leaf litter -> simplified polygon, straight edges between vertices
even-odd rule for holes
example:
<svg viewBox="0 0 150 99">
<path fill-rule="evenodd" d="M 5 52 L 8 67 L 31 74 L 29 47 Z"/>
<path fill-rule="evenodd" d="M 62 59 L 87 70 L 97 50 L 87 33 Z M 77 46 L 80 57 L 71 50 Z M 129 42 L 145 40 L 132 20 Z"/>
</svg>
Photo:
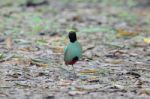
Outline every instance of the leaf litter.
<svg viewBox="0 0 150 99">
<path fill-rule="evenodd" d="M 135 5 L 142 1 L 136 0 L 119 1 L 113 0 L 110 1 L 106 0 L 95 0 L 91 1 L 87 0 L 80 1 L 80 0 L 75 1 L 63 0 L 59 1 L 51 0 L 31 0 L 30 2 L 25 0 L 13 2 L 9 0 L 5 0 L 0 3 L 1 8 L 0 13 L 1 22 L 0 29 L 0 70 L 0 98 L 34 98 L 38 99 L 44 98 L 49 99 L 72 99 L 72 97 L 80 99 L 80 98 L 87 99 L 95 99 L 99 98 L 114 99 L 118 98 L 123 99 L 131 98 L 138 99 L 148 99 L 150 95 L 149 90 L 150 82 L 149 77 L 150 65 L 149 44 L 149 20 L 148 6 L 144 9 Z M 78 38 L 83 48 L 83 58 L 74 65 L 78 78 L 70 78 L 73 73 L 71 66 L 66 66 L 63 61 L 63 56 L 64 46 L 66 46 L 69 41 L 67 35 L 69 30 L 77 31 Z"/>
</svg>

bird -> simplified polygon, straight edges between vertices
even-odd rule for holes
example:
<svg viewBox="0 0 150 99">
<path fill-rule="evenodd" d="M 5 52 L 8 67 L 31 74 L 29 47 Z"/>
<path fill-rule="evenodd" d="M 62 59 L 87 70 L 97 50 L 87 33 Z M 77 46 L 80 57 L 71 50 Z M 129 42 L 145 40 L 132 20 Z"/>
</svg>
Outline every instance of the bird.
<svg viewBox="0 0 150 99">
<path fill-rule="evenodd" d="M 75 69 L 73 65 L 82 57 L 82 49 L 81 45 L 78 41 L 77 39 L 76 32 L 74 31 L 70 31 L 68 35 L 68 37 L 70 41 L 68 45 L 64 48 L 64 60 L 66 65 L 71 65 L 73 69 L 74 73 L 75 77 L 76 75 Z"/>
</svg>

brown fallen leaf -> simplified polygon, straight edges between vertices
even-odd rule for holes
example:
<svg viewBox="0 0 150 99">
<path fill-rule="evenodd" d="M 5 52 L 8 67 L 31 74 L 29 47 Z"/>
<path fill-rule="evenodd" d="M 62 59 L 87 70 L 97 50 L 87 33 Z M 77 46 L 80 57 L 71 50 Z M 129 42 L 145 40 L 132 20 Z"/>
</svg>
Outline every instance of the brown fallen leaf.
<svg viewBox="0 0 150 99">
<path fill-rule="evenodd" d="M 14 78 L 18 78 L 22 75 L 19 73 L 13 73 L 15 74 L 10 74 L 6 75 Z"/>
<path fill-rule="evenodd" d="M 25 88 L 31 88 L 31 86 L 27 84 L 15 83 L 15 86 L 19 86 Z"/>
<path fill-rule="evenodd" d="M 70 80 L 59 80 L 61 81 L 57 84 L 60 86 L 67 86 L 72 84 L 72 81 Z"/>
<path fill-rule="evenodd" d="M 62 47 L 51 47 L 54 53 L 63 53 L 64 52 L 64 48 Z"/>
<path fill-rule="evenodd" d="M 8 97 L 10 96 L 6 93 L 2 92 L 0 92 L 0 96 L 2 97 L 6 97 L 4 96 Z"/>
<path fill-rule="evenodd" d="M 88 45 L 84 47 L 83 52 L 85 52 L 89 50 L 91 50 L 96 46 L 93 44 L 88 44 Z"/>
<path fill-rule="evenodd" d="M 95 77 L 91 77 L 93 78 L 88 78 L 87 81 L 91 83 L 99 82 L 99 78 Z"/>
<path fill-rule="evenodd" d="M 30 58 L 26 59 L 28 58 L 21 58 L 23 59 L 19 58 L 15 58 L 14 60 L 16 61 L 16 64 L 21 65 L 29 66 L 31 63 L 31 59 Z"/>
<path fill-rule="evenodd" d="M 57 36 L 49 38 L 48 43 L 53 46 L 58 46 L 63 45 L 68 43 L 68 38 L 64 37 Z"/>
<path fill-rule="evenodd" d="M 140 88 L 142 88 L 142 86 L 144 83 L 145 82 L 139 79 L 135 82 L 135 87 Z"/>
<path fill-rule="evenodd" d="M 124 62 L 121 60 L 114 60 L 109 63 L 116 64 L 120 64 Z"/>
<path fill-rule="evenodd" d="M 76 86 L 75 88 L 79 91 L 95 91 L 101 88 L 101 85 L 97 84 L 93 84 L 95 85 L 86 85 Z"/>
<path fill-rule="evenodd" d="M 138 94 L 143 96 L 147 95 L 150 96 L 150 89 L 146 88 L 145 89 L 141 89 L 138 93 Z"/>
<path fill-rule="evenodd" d="M 83 22 L 83 20 L 81 16 L 79 15 L 75 15 L 70 18 L 66 20 L 70 21 L 74 21 Z"/>
<path fill-rule="evenodd" d="M 115 84 L 114 87 L 118 89 L 124 90 L 125 88 L 125 86 L 117 84 Z"/>
<path fill-rule="evenodd" d="M 38 66 L 39 67 L 48 67 L 48 64 L 44 63 L 37 62 L 31 61 L 31 64 L 34 65 Z"/>
<path fill-rule="evenodd" d="M 79 72 L 82 74 L 87 74 L 96 73 L 98 71 L 94 69 L 86 69 Z"/>
<path fill-rule="evenodd" d="M 138 73 L 131 71 L 130 71 L 125 74 L 130 75 L 131 75 L 135 77 L 136 78 L 138 78 L 142 76 Z"/>
<path fill-rule="evenodd" d="M 118 37 L 124 36 L 123 37 L 129 36 L 127 37 L 131 36 L 129 37 L 134 36 L 138 35 L 138 32 L 134 31 L 133 31 L 122 29 L 117 29 Z"/>
<path fill-rule="evenodd" d="M 7 37 L 5 41 L 6 45 L 7 48 L 10 49 L 12 48 L 12 39 L 9 35 L 9 37 Z"/>
<path fill-rule="evenodd" d="M 18 50 L 29 52 L 33 52 L 38 50 L 32 47 L 23 47 L 25 48 L 21 48 Z"/>
<path fill-rule="evenodd" d="M 150 38 L 144 38 L 144 43 L 149 44 L 150 44 Z"/>
<path fill-rule="evenodd" d="M 142 42 L 136 42 L 130 45 L 134 46 L 132 47 L 146 47 L 148 45 L 146 43 Z"/>
<path fill-rule="evenodd" d="M 83 95 L 89 92 L 85 91 L 70 91 L 67 93 L 71 96 L 79 95 Z"/>
<path fill-rule="evenodd" d="M 114 51 L 113 51 L 106 55 L 104 56 L 111 58 L 118 58 L 124 55 L 125 54 L 126 54 L 128 53 L 122 50 L 116 50 Z"/>
</svg>

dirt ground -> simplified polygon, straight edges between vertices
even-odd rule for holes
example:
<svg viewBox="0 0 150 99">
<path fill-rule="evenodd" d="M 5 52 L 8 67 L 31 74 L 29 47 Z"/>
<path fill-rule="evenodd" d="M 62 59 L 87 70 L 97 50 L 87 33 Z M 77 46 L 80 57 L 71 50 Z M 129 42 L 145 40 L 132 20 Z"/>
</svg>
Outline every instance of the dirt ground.
<svg viewBox="0 0 150 99">
<path fill-rule="evenodd" d="M 150 99 L 150 0 L 14 0 L 16 1 L 8 0 L 1 0 L 0 3 L 0 99 Z M 63 59 L 64 55 L 63 51 L 68 42 L 68 33 L 71 29 L 77 32 L 78 39 L 83 48 L 83 57 L 74 66 L 78 77 L 76 79 L 73 75 L 73 71 L 71 66 L 66 66 Z"/>
</svg>

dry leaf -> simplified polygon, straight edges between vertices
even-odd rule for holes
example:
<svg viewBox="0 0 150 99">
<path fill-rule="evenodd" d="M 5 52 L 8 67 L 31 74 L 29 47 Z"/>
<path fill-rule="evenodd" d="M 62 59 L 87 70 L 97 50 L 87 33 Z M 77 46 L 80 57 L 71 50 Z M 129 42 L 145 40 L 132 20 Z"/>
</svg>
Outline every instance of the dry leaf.
<svg viewBox="0 0 150 99">
<path fill-rule="evenodd" d="M 91 83 L 98 82 L 99 82 L 99 78 L 95 77 L 91 77 L 93 78 L 88 78 L 87 81 Z"/>
<path fill-rule="evenodd" d="M 6 45 L 7 48 L 10 49 L 12 48 L 12 38 L 11 37 L 7 37 L 5 41 Z"/>
<path fill-rule="evenodd" d="M 126 88 L 125 87 L 121 85 L 117 84 L 115 84 L 114 87 L 115 87 L 122 90 Z"/>
<path fill-rule="evenodd" d="M 51 37 L 48 41 L 50 44 L 56 46 L 57 45 L 58 46 L 63 45 L 68 43 L 68 38 L 64 37 L 56 36 L 55 37 Z"/>
<path fill-rule="evenodd" d="M 18 78 L 22 75 L 19 73 L 13 73 L 15 74 L 10 74 L 6 75 L 14 78 Z"/>
<path fill-rule="evenodd" d="M 94 69 L 87 69 L 79 72 L 82 74 L 86 74 L 95 73 L 98 71 Z"/>
<path fill-rule="evenodd" d="M 150 38 L 144 38 L 144 43 L 149 44 L 150 44 Z"/>
<path fill-rule="evenodd" d="M 122 36 L 135 36 L 139 34 L 136 32 L 123 29 L 117 29 L 117 32 L 119 37 Z"/>
<path fill-rule="evenodd" d="M 32 61 L 31 64 L 34 65 L 35 65 L 39 67 L 48 67 L 48 64 L 37 62 Z"/>
<path fill-rule="evenodd" d="M 15 86 L 18 86 L 26 88 L 31 88 L 31 86 L 27 84 L 17 83 L 15 83 Z"/>
<path fill-rule="evenodd" d="M 32 47 L 25 47 L 23 48 L 18 49 L 22 51 L 30 52 L 33 51 L 31 52 L 38 50 Z"/>
<path fill-rule="evenodd" d="M 124 61 L 120 60 L 114 60 L 110 62 L 113 64 L 120 64 Z"/>
<path fill-rule="evenodd" d="M 142 95 L 146 95 L 150 96 L 150 89 L 146 88 L 148 89 L 144 89 L 140 90 L 138 94 L 144 96 Z"/>
<path fill-rule="evenodd" d="M 70 96 L 81 95 L 88 93 L 85 91 L 69 91 L 68 93 Z"/>
<path fill-rule="evenodd" d="M 61 80 L 58 85 L 63 86 L 67 86 L 72 84 L 72 81 L 70 80 Z"/>
<path fill-rule="evenodd" d="M 148 45 L 143 42 L 136 42 L 131 45 L 134 47 L 146 47 Z"/>
<path fill-rule="evenodd" d="M 135 82 L 135 87 L 140 88 L 142 88 L 142 85 L 145 83 L 139 79 Z"/>
<path fill-rule="evenodd" d="M 70 18 L 66 20 L 70 21 L 74 21 L 83 22 L 83 20 L 81 16 L 79 15 L 75 15 Z"/>
<path fill-rule="evenodd" d="M 99 84 L 96 84 L 92 85 L 88 85 L 76 86 L 76 89 L 79 91 L 95 91 L 99 89 L 100 89 L 101 86 Z"/>
<path fill-rule="evenodd" d="M 93 44 L 88 44 L 88 45 L 84 47 L 83 52 L 85 52 L 89 50 L 91 50 L 96 46 Z"/>
<path fill-rule="evenodd" d="M 110 54 L 104 56 L 108 57 L 113 58 L 118 58 L 124 55 L 125 54 L 127 54 L 127 52 L 120 50 L 116 50 L 112 52 L 110 52 Z"/>
<path fill-rule="evenodd" d="M 52 47 L 53 52 L 56 53 L 63 53 L 64 52 L 64 48 L 62 47 Z"/>
<path fill-rule="evenodd" d="M 130 71 L 125 74 L 130 75 L 131 75 L 135 77 L 136 78 L 138 78 L 142 76 L 138 73 L 131 71 Z"/>
</svg>

